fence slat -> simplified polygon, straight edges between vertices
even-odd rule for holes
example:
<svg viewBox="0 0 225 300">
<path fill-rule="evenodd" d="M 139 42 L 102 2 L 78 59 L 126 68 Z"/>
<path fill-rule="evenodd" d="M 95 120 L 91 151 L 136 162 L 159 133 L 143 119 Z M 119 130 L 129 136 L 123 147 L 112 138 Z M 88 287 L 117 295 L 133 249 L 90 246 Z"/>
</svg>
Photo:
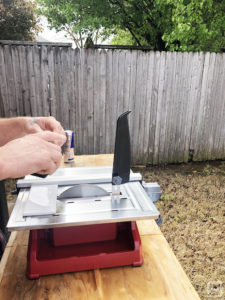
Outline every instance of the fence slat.
<svg viewBox="0 0 225 300">
<path fill-rule="evenodd" d="M 1 110 L 1 116 L 9 116 L 9 105 L 8 96 L 7 83 L 7 79 L 5 71 L 4 53 L 4 51 L 3 47 L 0 47 L 0 84 L 0 94 L 2 103 L 1 104 L 2 109 Z"/>
</svg>

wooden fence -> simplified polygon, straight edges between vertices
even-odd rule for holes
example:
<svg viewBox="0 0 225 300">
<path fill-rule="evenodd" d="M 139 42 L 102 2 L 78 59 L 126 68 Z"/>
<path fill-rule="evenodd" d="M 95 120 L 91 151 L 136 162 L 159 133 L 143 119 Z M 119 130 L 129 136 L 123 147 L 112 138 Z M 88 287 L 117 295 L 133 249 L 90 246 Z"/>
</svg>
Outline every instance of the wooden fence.
<svg viewBox="0 0 225 300">
<path fill-rule="evenodd" d="M 116 121 L 118 115 L 127 110 L 133 111 L 129 116 L 132 147 L 133 161 L 152 164 L 163 163 L 186 162 L 190 159 L 197 160 L 220 159 L 225 157 L 225 54 L 205 53 L 152 52 L 85 49 L 80 50 L 67 47 L 6 45 L 1 45 L 0 50 L 0 113 L 2 117 L 29 115 L 35 116 L 50 115 L 55 116 L 63 125 L 67 129 L 75 130 L 75 150 L 77 154 L 109 153 L 114 151 L 114 144 Z"/>
</svg>

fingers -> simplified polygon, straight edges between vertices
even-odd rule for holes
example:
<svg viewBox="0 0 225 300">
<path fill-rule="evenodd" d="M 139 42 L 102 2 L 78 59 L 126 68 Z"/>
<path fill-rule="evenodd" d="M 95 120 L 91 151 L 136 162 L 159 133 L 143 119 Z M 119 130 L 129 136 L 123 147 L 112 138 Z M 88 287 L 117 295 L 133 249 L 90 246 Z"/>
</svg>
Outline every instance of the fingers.
<svg viewBox="0 0 225 300">
<path fill-rule="evenodd" d="M 64 135 L 64 131 L 62 126 L 61 126 L 60 122 L 59 122 L 53 117 L 40 117 L 36 122 L 41 128 L 43 130 L 47 130 L 58 133 Z"/>
<path fill-rule="evenodd" d="M 25 123 L 25 126 L 24 124 L 25 129 L 24 130 L 25 134 L 41 132 L 42 131 L 49 131 L 57 133 L 63 135 L 65 135 L 64 129 L 63 128 L 59 122 L 53 117 L 31 117 L 33 118 L 28 117 L 24 117 L 23 119 Z"/>
<path fill-rule="evenodd" d="M 42 131 L 42 132 L 35 134 L 46 141 L 53 143 L 61 147 L 66 141 L 66 136 L 55 132 L 47 131 Z"/>
<path fill-rule="evenodd" d="M 61 151 L 57 151 L 59 150 L 55 148 L 54 147 L 61 149 L 61 148 L 55 145 L 51 144 L 49 144 L 49 148 L 54 148 L 53 150 L 51 149 L 51 151 L 44 155 L 43 159 L 42 164 L 43 169 L 37 172 L 40 174 L 53 174 L 60 165 L 62 157 Z"/>
</svg>

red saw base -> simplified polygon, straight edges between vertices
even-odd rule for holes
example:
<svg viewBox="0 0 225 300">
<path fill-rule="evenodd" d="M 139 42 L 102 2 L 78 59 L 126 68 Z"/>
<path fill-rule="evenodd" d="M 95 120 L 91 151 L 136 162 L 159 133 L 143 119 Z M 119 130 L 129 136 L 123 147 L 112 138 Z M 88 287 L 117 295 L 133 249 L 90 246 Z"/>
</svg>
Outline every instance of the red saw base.
<svg viewBox="0 0 225 300">
<path fill-rule="evenodd" d="M 124 222 L 120 223 L 80 226 L 78 227 L 66 227 L 54 229 L 30 230 L 27 258 L 27 275 L 31 280 L 43 275 L 55 274 L 78 271 L 121 266 L 129 265 L 138 266 L 142 265 L 143 261 L 141 250 L 141 242 L 136 222 Z M 71 235 L 74 239 L 74 243 L 72 242 Z"/>
</svg>

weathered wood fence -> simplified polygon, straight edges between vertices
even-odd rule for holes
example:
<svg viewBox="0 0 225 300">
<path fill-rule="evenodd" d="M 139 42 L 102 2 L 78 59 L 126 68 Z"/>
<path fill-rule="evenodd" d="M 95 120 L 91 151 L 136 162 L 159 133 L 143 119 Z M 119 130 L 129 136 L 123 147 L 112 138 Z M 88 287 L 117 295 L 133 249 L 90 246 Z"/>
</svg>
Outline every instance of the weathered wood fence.
<svg viewBox="0 0 225 300">
<path fill-rule="evenodd" d="M 129 118 L 132 144 L 133 160 L 137 162 L 154 163 L 186 162 L 190 159 L 197 160 L 203 160 L 225 158 L 225 54 L 205 53 L 149 52 L 104 50 L 102 51 L 90 49 L 74 50 L 68 47 L 1 45 L 0 50 L 0 113 L 2 117 L 7 117 L 23 115 L 44 116 L 52 115 L 62 122 L 64 128 L 75 130 L 75 151 L 79 154 L 108 153 L 113 152 L 116 122 L 117 116 L 128 109 L 132 111 Z"/>
</svg>

